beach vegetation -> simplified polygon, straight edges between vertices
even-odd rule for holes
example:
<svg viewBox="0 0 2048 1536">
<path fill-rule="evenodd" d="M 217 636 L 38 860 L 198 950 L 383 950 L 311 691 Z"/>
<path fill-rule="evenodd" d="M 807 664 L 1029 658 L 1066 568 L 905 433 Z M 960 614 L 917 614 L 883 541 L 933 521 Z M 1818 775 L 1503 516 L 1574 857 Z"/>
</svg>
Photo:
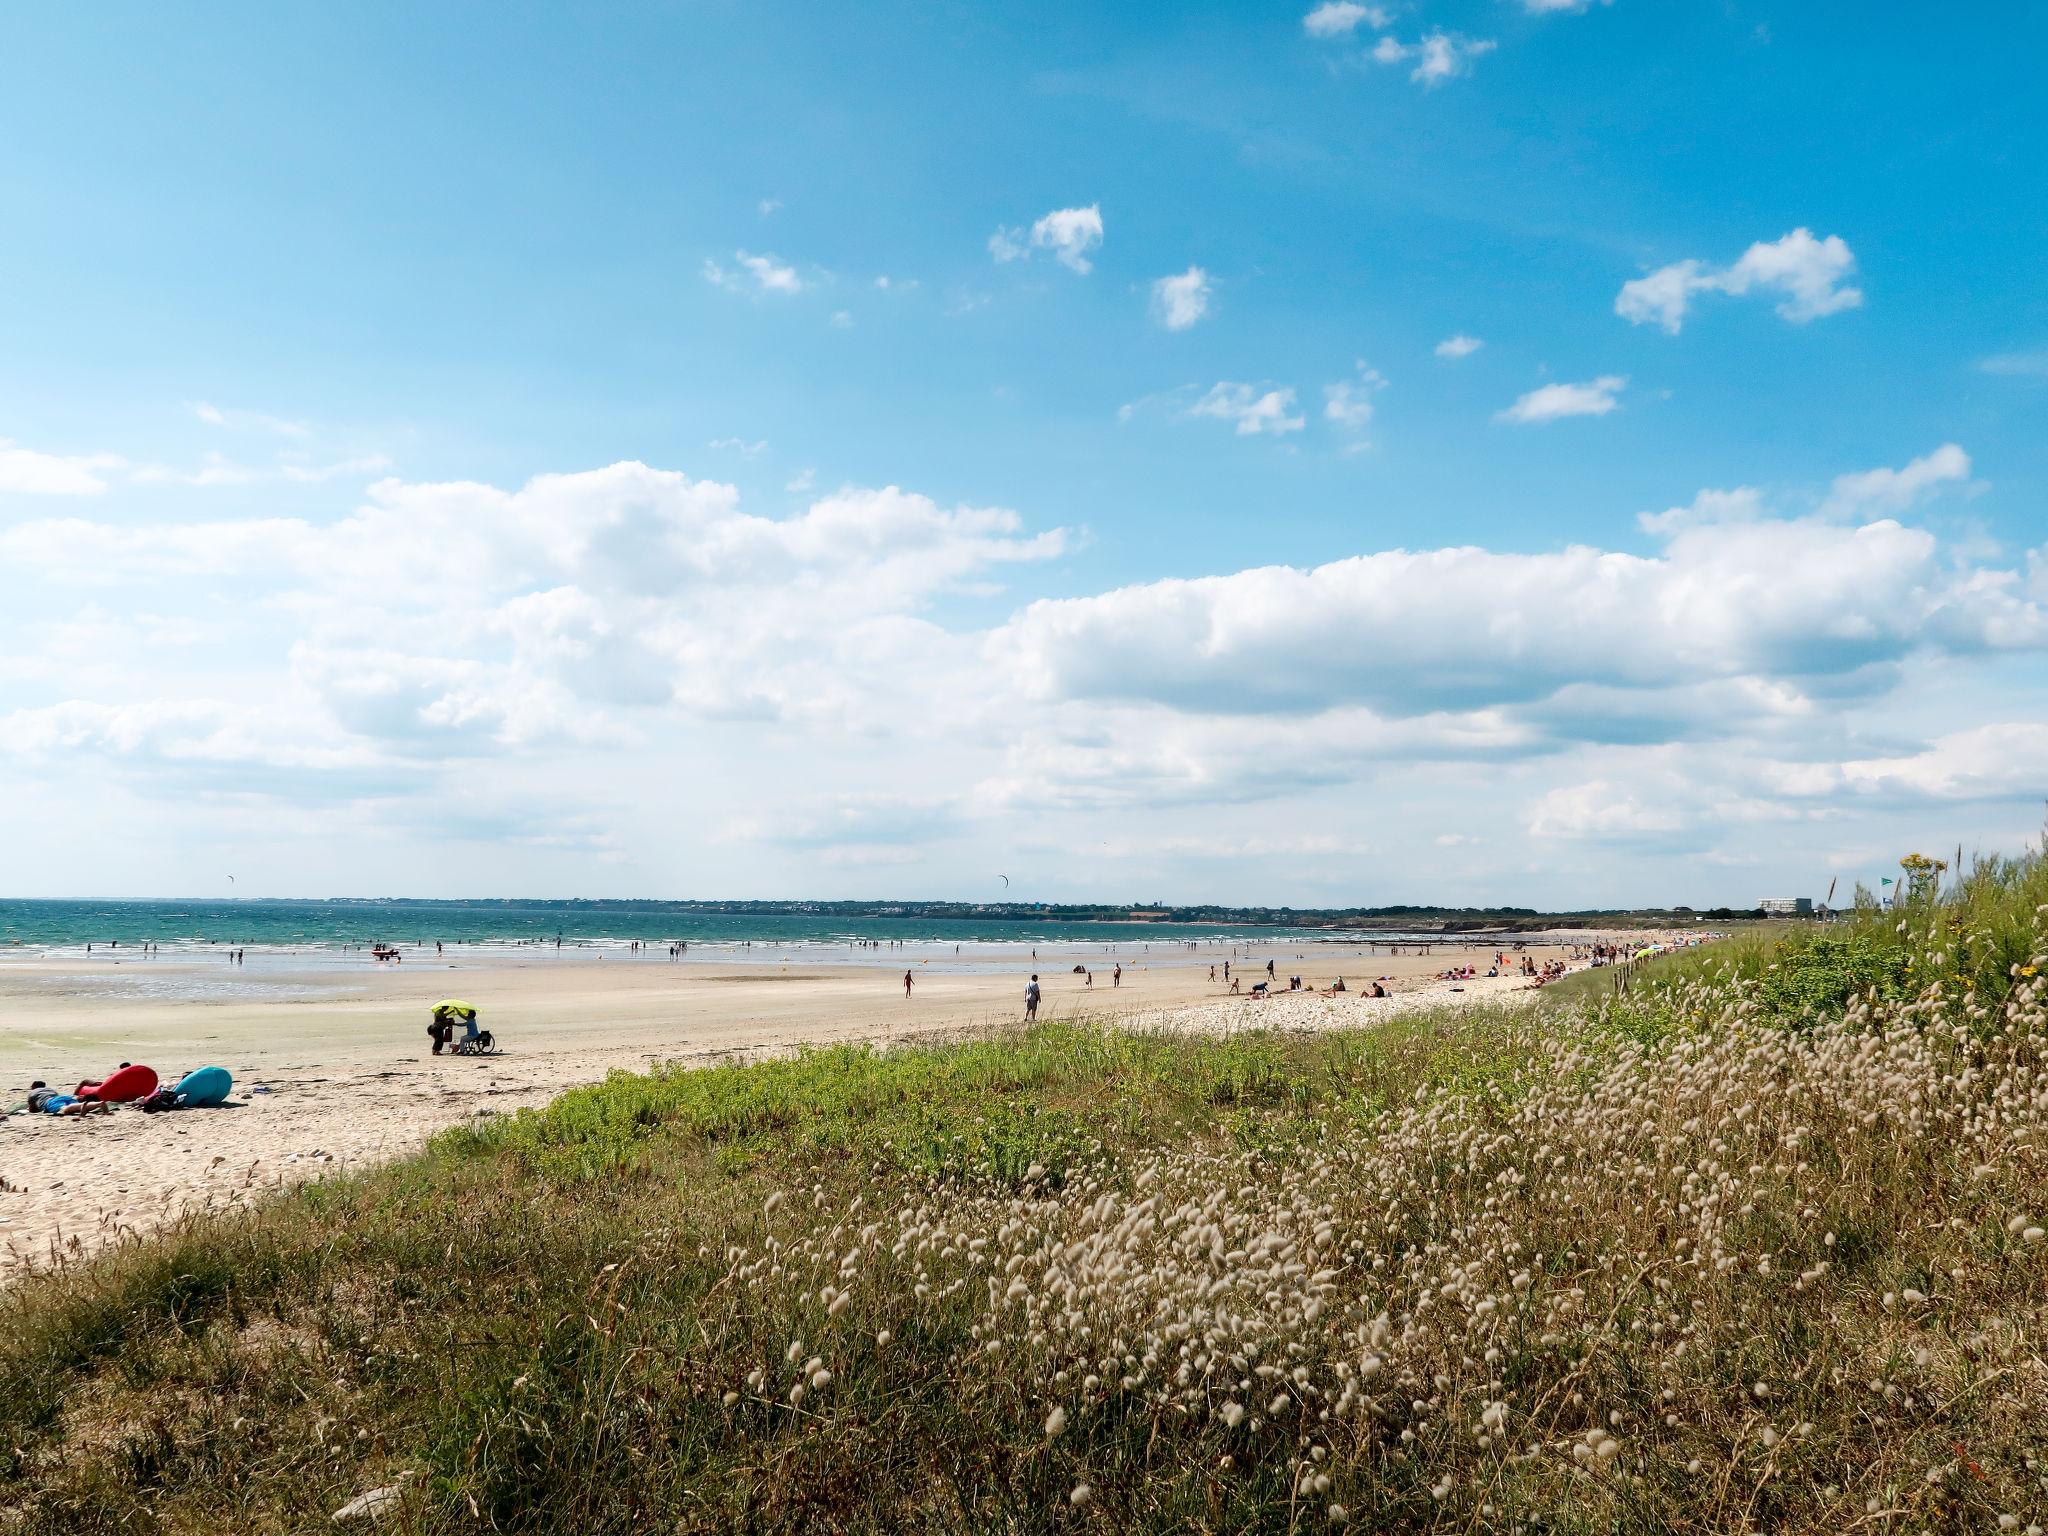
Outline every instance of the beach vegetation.
<svg viewBox="0 0 2048 1536">
<path fill-rule="evenodd" d="M 741 1066 L 614 1076 L 538 1111 L 443 1135 L 417 1156 L 164 1230 L 17 1283 L 0 1298 L 0 1530 L 219 1532 L 328 1528 L 331 1513 L 380 1490 L 382 1527 L 410 1531 L 1295 1531 L 1324 1528 L 1560 1532 L 2021 1530 L 2048 1524 L 2048 1377 L 2040 1363 L 2048 1306 L 2048 871 L 2032 856 L 1921 882 L 1891 906 L 1641 963 L 1621 990 L 1604 977 L 1518 1010 L 1420 1013 L 1360 1032 L 1204 1037 L 1063 1023 L 889 1050 L 839 1046 Z"/>
</svg>

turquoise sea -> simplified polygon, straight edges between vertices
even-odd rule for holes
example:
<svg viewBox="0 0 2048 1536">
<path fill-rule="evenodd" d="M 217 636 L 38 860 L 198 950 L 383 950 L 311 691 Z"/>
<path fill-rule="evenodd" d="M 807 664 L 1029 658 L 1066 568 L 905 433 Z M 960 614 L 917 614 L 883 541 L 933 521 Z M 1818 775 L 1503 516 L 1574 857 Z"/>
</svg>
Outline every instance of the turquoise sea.
<svg viewBox="0 0 2048 1536">
<path fill-rule="evenodd" d="M 792 914 L 716 913 L 656 902 L 340 900 L 0 900 L 0 950 L 65 951 L 82 947 L 159 945 L 166 950 L 236 946 L 265 950 L 339 950 L 376 944 L 472 946 L 625 947 L 636 941 L 665 950 L 672 941 L 717 949 L 754 945 L 776 951 L 815 946 L 845 947 L 869 940 L 888 949 L 1073 944 L 1170 947 L 1211 943 L 1311 942 L 1314 932 L 1252 925 L 1037 920 L 1012 917 L 927 918 Z"/>
</svg>

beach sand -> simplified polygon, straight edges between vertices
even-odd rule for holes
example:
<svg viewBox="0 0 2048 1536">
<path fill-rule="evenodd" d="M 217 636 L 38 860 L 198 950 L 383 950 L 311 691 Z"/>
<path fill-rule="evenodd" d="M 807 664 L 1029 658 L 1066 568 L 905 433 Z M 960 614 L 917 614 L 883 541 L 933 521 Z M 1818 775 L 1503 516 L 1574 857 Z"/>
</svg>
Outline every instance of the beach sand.
<svg viewBox="0 0 2048 1536">
<path fill-rule="evenodd" d="M 289 1183 L 400 1154 L 454 1123 L 543 1104 L 568 1087 L 665 1062 L 705 1064 L 809 1044 L 855 1041 L 889 1044 L 1019 1022 L 1026 973 L 1037 969 L 1046 993 L 1041 1018 L 1103 1017 L 1147 1028 L 1357 1027 L 1425 1001 L 1525 1000 L 1537 994 L 1518 978 L 1483 979 L 1491 944 L 1425 955 L 1304 942 L 1251 948 L 1236 963 L 1247 973 L 1274 957 L 1282 988 L 1291 973 L 1320 988 L 1341 974 L 1352 988 L 1389 975 L 1396 998 L 1284 993 L 1264 1003 L 1233 996 L 1207 972 L 1229 949 L 1125 955 L 1123 985 L 1111 986 L 1111 957 L 1097 949 L 1045 948 L 1036 963 L 1013 956 L 909 963 L 917 981 L 910 999 L 886 951 L 871 964 L 736 963 L 724 956 L 671 964 L 665 957 L 498 951 L 380 966 L 365 958 L 278 959 L 238 971 L 216 958 L 84 963 L 71 958 L 0 962 L 0 1103 L 17 1104 L 34 1078 L 65 1088 L 130 1060 L 150 1064 L 169 1080 L 197 1065 L 223 1064 L 236 1076 L 232 1107 L 145 1116 L 131 1107 L 89 1117 L 0 1116 L 0 1274 L 101 1245 L 192 1209 L 232 1206 Z M 490 1058 L 432 1057 L 424 1028 L 433 1002 L 452 995 L 474 1003 L 505 1049 Z M 1483 977 L 1455 985 L 1433 980 L 1441 968 L 1474 960 Z M 1531 944 L 1539 964 L 1564 949 Z M 1095 970 L 1092 987 L 1070 969 L 1077 963 Z"/>
</svg>

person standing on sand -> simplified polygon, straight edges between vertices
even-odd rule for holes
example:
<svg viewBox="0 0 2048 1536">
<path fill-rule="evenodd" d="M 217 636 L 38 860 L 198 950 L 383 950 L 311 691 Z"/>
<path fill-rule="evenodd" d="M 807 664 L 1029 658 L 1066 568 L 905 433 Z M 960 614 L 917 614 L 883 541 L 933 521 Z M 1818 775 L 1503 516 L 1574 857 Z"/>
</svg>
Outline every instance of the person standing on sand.
<svg viewBox="0 0 2048 1536">
<path fill-rule="evenodd" d="M 1113 987 L 1120 987 L 1121 977 L 1121 967 L 1120 962 L 1113 967 L 1113 977 L 1112 981 Z"/>
<path fill-rule="evenodd" d="M 903 977 L 903 982 L 906 999 L 910 998 L 912 993 L 913 979 L 913 975 L 910 970 L 906 970 Z"/>
<path fill-rule="evenodd" d="M 1042 996 L 1038 975 L 1032 974 L 1025 990 L 1025 1007 L 1027 1021 L 1035 1021 L 1036 1015 Z"/>
</svg>

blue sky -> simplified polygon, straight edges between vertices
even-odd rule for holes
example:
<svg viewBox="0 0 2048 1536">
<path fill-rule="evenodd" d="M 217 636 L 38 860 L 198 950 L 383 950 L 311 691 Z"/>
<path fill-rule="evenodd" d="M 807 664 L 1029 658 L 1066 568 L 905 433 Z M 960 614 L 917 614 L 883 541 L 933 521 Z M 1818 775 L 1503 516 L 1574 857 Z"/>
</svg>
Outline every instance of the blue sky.
<svg viewBox="0 0 2048 1536">
<path fill-rule="evenodd" d="M 1922 15 L 1863 5 L 1340 2 L 1309 7 L 316 6 L 16 8 L 0 56 L 0 819 L 19 894 L 206 892 L 217 863 L 275 894 L 980 895 L 998 867 L 1039 896 L 1317 902 L 1740 902 L 1874 873 L 1916 844 L 2013 846 L 2036 830 L 2048 769 L 2048 337 L 2042 15 L 2011 6 Z"/>
</svg>

